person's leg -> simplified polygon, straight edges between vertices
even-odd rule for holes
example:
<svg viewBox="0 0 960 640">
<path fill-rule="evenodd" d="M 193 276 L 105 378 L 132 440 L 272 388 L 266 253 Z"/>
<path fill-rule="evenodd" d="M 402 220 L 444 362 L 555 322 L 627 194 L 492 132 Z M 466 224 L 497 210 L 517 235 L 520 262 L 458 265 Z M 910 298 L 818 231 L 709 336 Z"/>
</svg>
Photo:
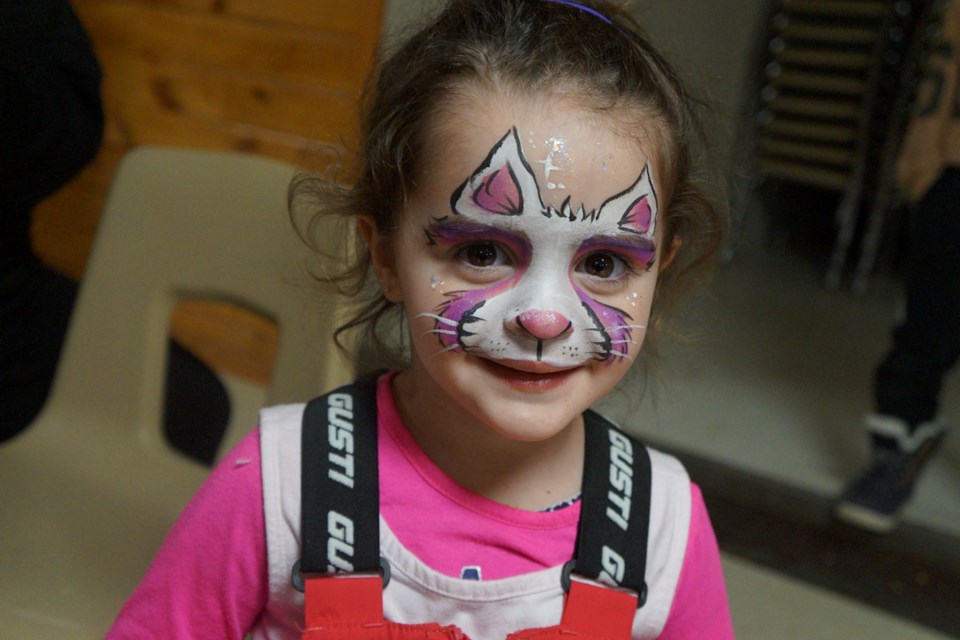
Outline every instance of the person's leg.
<svg viewBox="0 0 960 640">
<path fill-rule="evenodd" d="M 936 419 L 940 391 L 944 376 L 955 364 L 960 356 L 960 169 L 949 167 L 921 201 L 911 234 L 906 281 L 907 308 L 905 322 L 894 331 L 894 347 L 878 368 L 875 380 L 875 400 L 877 413 L 899 417 L 913 427 Z"/>
<path fill-rule="evenodd" d="M 0 268 L 0 443 L 18 434 L 30 424 L 43 406 L 49 393 L 76 296 L 76 284 L 67 278 L 44 268 L 38 260 L 27 255 L 17 264 L 7 264 Z"/>
<path fill-rule="evenodd" d="M 206 465 L 213 465 L 230 417 L 230 400 L 225 386 L 217 375 L 192 353 L 171 338 L 168 342 L 167 374 L 165 384 L 163 422 L 165 437 L 173 448 Z"/>
<path fill-rule="evenodd" d="M 869 468 L 846 489 L 837 508 L 837 516 L 850 523 L 878 532 L 890 531 L 896 526 L 898 513 L 912 494 L 916 479 L 943 439 L 944 428 L 936 419 L 943 379 L 960 357 L 960 201 L 960 169 L 949 168 L 920 202 L 911 235 L 905 286 L 907 298 L 906 319 L 893 333 L 893 347 L 877 369 L 874 382 L 875 412 L 866 419 L 872 447 L 872 460 Z"/>
</svg>

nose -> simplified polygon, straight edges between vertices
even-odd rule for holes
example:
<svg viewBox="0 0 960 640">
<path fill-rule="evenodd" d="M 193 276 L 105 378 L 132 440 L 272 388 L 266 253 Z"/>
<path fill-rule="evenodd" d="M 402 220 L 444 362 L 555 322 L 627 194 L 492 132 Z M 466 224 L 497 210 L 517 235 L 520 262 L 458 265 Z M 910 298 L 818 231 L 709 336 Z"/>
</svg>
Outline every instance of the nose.
<svg viewBox="0 0 960 640">
<path fill-rule="evenodd" d="M 562 314 L 552 311 L 532 309 L 519 313 L 508 325 L 515 332 L 528 335 L 540 341 L 555 339 L 569 332 L 572 328 L 572 322 Z"/>
</svg>

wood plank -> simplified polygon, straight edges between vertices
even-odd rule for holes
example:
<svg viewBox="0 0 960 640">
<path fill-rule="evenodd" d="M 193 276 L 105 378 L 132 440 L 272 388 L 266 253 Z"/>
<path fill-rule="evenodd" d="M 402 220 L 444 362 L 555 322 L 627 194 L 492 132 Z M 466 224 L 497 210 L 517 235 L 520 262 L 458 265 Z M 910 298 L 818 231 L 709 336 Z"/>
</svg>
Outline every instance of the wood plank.
<svg viewBox="0 0 960 640">
<path fill-rule="evenodd" d="M 300 137 L 352 146 L 358 137 L 357 98 L 345 91 L 276 79 L 267 76 L 235 71 L 213 72 L 176 62 L 165 64 L 118 56 L 104 87 L 104 94 L 111 109 L 124 114 L 124 128 L 136 129 L 159 113 L 196 120 L 234 122 L 296 135 Z"/>
<path fill-rule="evenodd" d="M 378 0 L 302 0 L 184 0 L 152 0 L 153 4 L 167 5 L 218 14 L 313 28 L 328 31 L 356 34 L 366 41 L 376 42 L 382 22 L 382 3 Z"/>
<path fill-rule="evenodd" d="M 73 180 L 37 206 L 32 217 L 31 234 L 35 251 L 42 260 L 55 269 L 76 280 L 81 280 L 90 253 L 107 191 L 117 164 L 127 147 L 106 143 L 93 161 Z"/>
<path fill-rule="evenodd" d="M 358 91 L 361 79 L 371 63 L 373 52 L 356 39 L 332 32 L 323 34 L 299 27 L 260 24 L 252 21 L 226 20 L 212 14 L 188 12 L 165 6 L 108 0 L 81 0 L 75 7 L 85 25 L 93 25 L 92 33 L 97 49 L 124 50 L 131 56 L 163 63 L 175 61 L 215 70 L 245 69 L 252 72 L 311 83 L 319 83 L 348 91 Z"/>
<path fill-rule="evenodd" d="M 280 159 L 299 167 L 312 168 L 323 168 L 331 156 L 326 154 L 336 152 L 336 147 L 324 148 L 315 139 L 275 131 L 245 124 L 211 119 L 193 118 L 157 111 L 153 120 L 140 120 L 136 128 L 128 133 L 126 140 L 131 146 L 146 144 L 163 144 L 188 148 L 202 148 L 258 154 Z M 136 120 L 124 110 L 116 114 L 120 121 Z"/>
<path fill-rule="evenodd" d="M 267 386 L 270 382 L 279 344 L 279 330 L 276 321 L 238 305 L 221 301 L 196 299 L 181 301 L 174 310 L 171 320 L 170 335 L 215 371 L 239 376 L 261 386 Z"/>
</svg>

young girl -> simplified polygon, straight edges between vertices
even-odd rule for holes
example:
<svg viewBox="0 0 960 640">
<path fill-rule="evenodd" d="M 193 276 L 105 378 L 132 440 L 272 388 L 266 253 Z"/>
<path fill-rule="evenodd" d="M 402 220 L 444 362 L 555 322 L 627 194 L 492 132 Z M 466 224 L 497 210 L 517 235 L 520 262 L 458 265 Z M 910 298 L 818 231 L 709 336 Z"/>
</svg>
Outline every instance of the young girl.
<svg viewBox="0 0 960 640">
<path fill-rule="evenodd" d="M 350 272 L 357 312 L 344 328 L 359 328 L 384 350 L 399 345 L 380 336 L 407 323 L 405 364 L 311 403 L 263 410 L 259 427 L 216 469 L 176 524 L 144 580 L 120 613 L 109 638 L 373 638 L 540 638 L 574 633 L 586 638 L 732 638 L 717 545 L 699 491 L 676 460 L 638 445 L 587 409 L 625 377 L 663 309 L 698 268 L 712 261 L 719 243 L 720 217 L 693 183 L 690 139 L 698 130 L 687 96 L 676 76 L 625 11 L 601 0 L 452 0 L 441 14 L 380 64 L 365 115 L 359 179 L 348 189 L 320 181 L 320 216 L 351 215 L 362 240 Z"/>
</svg>

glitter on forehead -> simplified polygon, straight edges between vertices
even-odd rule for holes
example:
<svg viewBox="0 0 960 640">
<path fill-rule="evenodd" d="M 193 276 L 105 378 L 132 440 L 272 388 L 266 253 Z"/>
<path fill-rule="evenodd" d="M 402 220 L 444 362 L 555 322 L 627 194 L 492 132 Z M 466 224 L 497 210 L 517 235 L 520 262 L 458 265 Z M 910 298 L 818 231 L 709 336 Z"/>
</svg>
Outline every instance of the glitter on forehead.
<svg viewBox="0 0 960 640">
<path fill-rule="evenodd" d="M 565 167 L 572 164 L 572 156 L 570 152 L 566 140 L 562 137 L 554 136 L 544 140 L 544 144 L 547 150 L 548 157 L 556 162 L 558 167 Z"/>
<path fill-rule="evenodd" d="M 573 161 L 566 142 L 565 138 L 557 136 L 553 136 L 544 140 L 543 143 L 547 151 L 547 155 L 545 159 L 537 162 L 544 165 L 544 185 L 547 190 L 564 189 L 567 187 L 562 183 L 556 183 L 551 180 L 551 172 L 560 171 L 570 166 Z"/>
</svg>

